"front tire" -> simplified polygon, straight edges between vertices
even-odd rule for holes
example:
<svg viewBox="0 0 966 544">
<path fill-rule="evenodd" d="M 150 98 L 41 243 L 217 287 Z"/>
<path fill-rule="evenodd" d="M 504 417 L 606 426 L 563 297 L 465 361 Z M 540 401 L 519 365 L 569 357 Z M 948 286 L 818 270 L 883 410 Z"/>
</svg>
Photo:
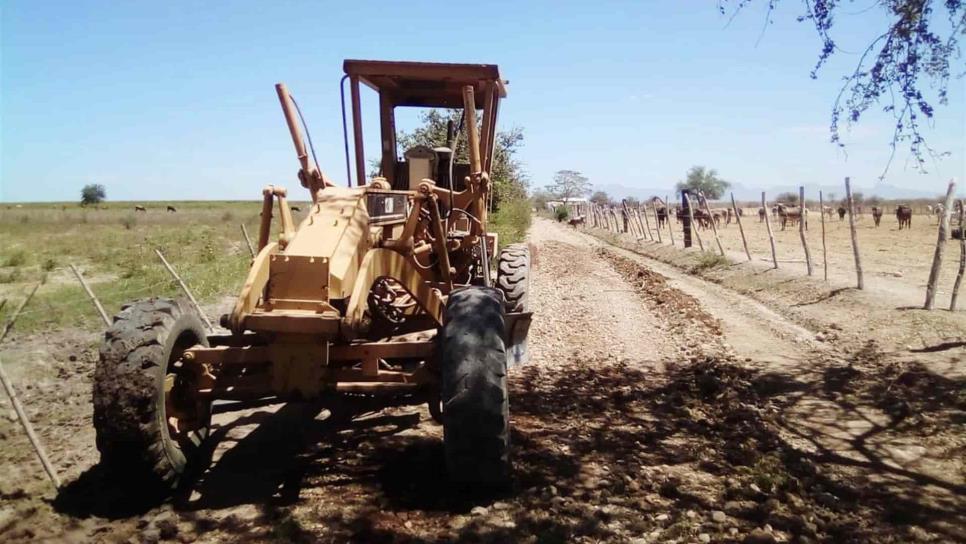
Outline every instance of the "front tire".
<svg viewBox="0 0 966 544">
<path fill-rule="evenodd" d="M 500 290 L 483 287 L 467 287 L 452 292 L 447 302 L 445 324 L 442 329 L 440 351 L 445 459 L 451 480 L 457 483 L 497 487 L 506 486 L 510 475 L 509 450 L 509 409 L 504 340 L 504 300 Z"/>
<path fill-rule="evenodd" d="M 175 489 L 187 470 L 199 457 L 210 426 L 210 403 L 200 402 L 190 395 L 194 388 L 189 370 L 178 362 L 184 350 L 198 344 L 208 346 L 204 326 L 196 313 L 177 300 L 153 298 L 132 303 L 123 308 L 105 334 L 94 378 L 93 396 L 96 442 L 103 465 L 127 481 L 156 486 L 161 489 Z"/>
</svg>

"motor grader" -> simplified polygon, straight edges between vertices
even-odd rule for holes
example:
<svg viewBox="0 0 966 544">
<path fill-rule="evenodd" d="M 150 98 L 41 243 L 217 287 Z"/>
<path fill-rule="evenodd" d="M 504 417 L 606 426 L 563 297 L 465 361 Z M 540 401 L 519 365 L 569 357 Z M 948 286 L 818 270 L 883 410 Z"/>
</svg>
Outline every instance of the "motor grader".
<svg viewBox="0 0 966 544">
<path fill-rule="evenodd" d="M 506 373 L 508 366 L 524 362 L 530 317 L 528 298 L 530 256 L 524 244 L 509 245 L 494 256 L 499 240 L 488 228 L 497 113 L 507 88 L 495 65 L 346 60 L 342 85 L 349 81 L 355 186 L 339 187 L 321 170 L 303 143 L 301 112 L 283 83 L 275 87 L 300 165 L 297 177 L 312 199 L 307 215 L 296 226 L 284 187 L 268 186 L 263 191 L 258 249 L 232 311 L 221 318 L 223 332 L 208 333 L 195 312 L 182 301 L 155 298 L 126 305 L 106 332 L 96 370 L 93 399 L 97 445 L 104 464 L 134 481 L 174 488 L 204 460 L 213 407 L 300 401 L 341 403 L 349 396 L 428 404 L 430 413 L 443 424 L 446 467 L 453 483 L 501 485 L 509 478 L 509 418 Z M 446 140 L 398 152 L 394 112 L 402 107 L 462 109 L 460 123 L 451 122 Z M 360 96 L 364 87 L 377 93 L 381 132 L 378 175 L 367 177 Z M 345 134 L 346 163 L 349 170 L 349 137 Z"/>
</svg>

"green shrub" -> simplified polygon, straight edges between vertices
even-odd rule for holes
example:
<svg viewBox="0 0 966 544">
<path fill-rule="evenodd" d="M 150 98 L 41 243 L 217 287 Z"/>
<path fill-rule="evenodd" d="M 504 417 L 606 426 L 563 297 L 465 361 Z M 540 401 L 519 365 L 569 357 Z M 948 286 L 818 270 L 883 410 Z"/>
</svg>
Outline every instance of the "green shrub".
<svg viewBox="0 0 966 544">
<path fill-rule="evenodd" d="M 21 266 L 26 263 L 27 258 L 26 252 L 22 249 L 17 249 L 10 253 L 3 262 L 3 266 L 12 267 L 17 267 Z"/>
<path fill-rule="evenodd" d="M 709 270 L 721 266 L 726 266 L 731 263 L 727 258 L 718 254 L 709 252 L 703 252 L 698 257 L 698 261 L 692 270 L 697 271 Z"/>
<path fill-rule="evenodd" d="M 0 284 L 6 284 L 18 282 L 21 278 L 21 268 L 15 268 L 11 270 L 6 272 L 0 272 Z"/>
<path fill-rule="evenodd" d="M 554 211 L 554 216 L 557 221 L 560 222 L 566 221 L 570 216 L 570 209 L 566 206 L 558 206 Z"/>
<path fill-rule="evenodd" d="M 52 258 L 47 258 L 42 262 L 41 268 L 46 272 L 52 271 L 56 266 L 56 261 Z"/>
<path fill-rule="evenodd" d="M 491 215 L 488 228 L 498 234 L 498 243 L 502 246 L 523 241 L 530 226 L 532 219 L 531 207 L 529 201 L 524 199 L 514 199 L 516 200 L 505 201 L 500 204 L 500 209 Z"/>
<path fill-rule="evenodd" d="M 133 215 L 126 215 L 121 219 L 121 223 L 125 228 L 127 230 L 131 230 L 137 223 L 137 218 Z"/>
</svg>

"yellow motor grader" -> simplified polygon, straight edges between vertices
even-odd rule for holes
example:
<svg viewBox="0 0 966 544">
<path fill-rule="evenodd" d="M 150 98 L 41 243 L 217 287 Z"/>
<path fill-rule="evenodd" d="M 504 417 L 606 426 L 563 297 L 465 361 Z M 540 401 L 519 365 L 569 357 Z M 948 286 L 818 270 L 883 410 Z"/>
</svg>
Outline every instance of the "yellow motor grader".
<svg viewBox="0 0 966 544">
<path fill-rule="evenodd" d="M 339 187 L 311 160 L 302 135 L 301 114 L 284 84 L 275 86 L 301 167 L 297 178 L 311 195 L 311 208 L 299 225 L 295 225 L 284 187 L 265 187 L 257 252 L 232 312 L 221 317 L 224 334 L 207 334 L 198 315 L 180 300 L 152 298 L 125 305 L 105 334 L 94 384 L 94 425 L 102 462 L 140 482 L 175 488 L 189 469 L 202 462 L 214 402 L 320 401 L 338 402 L 347 394 L 428 403 L 431 414 L 443 423 L 445 459 L 452 482 L 501 486 L 509 479 L 509 421 L 506 367 L 527 360 L 526 338 L 531 316 L 528 303 L 530 256 L 525 244 L 508 245 L 494 257 L 498 237 L 487 229 L 497 112 L 507 89 L 495 65 L 346 60 L 343 83 L 349 81 L 356 186 Z M 400 158 L 395 134 L 395 110 L 401 107 L 462 109 L 461 123 L 452 122 L 446 140 L 405 150 Z M 361 112 L 362 85 L 378 94 L 381 141 L 379 175 L 367 178 Z M 462 136 L 468 163 L 456 152 Z M 349 165 L 349 139 L 346 133 L 346 161 Z"/>
</svg>

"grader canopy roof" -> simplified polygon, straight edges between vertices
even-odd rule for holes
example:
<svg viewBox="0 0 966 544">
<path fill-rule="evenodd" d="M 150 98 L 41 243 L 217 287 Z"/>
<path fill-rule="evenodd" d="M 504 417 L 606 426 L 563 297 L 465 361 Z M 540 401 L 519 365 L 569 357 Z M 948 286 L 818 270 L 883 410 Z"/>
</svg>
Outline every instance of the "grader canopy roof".
<svg viewBox="0 0 966 544">
<path fill-rule="evenodd" d="M 500 98 L 506 98 L 506 90 L 496 65 L 444 63 L 378 61 L 363 60 L 345 60 L 344 71 L 349 77 L 356 77 L 369 87 L 383 95 L 390 97 L 393 106 L 461 108 L 463 104 L 462 88 L 467 85 L 474 86 L 476 104 L 481 110 L 484 106 L 487 94 L 486 87 L 489 82 L 495 84 Z"/>
</svg>

